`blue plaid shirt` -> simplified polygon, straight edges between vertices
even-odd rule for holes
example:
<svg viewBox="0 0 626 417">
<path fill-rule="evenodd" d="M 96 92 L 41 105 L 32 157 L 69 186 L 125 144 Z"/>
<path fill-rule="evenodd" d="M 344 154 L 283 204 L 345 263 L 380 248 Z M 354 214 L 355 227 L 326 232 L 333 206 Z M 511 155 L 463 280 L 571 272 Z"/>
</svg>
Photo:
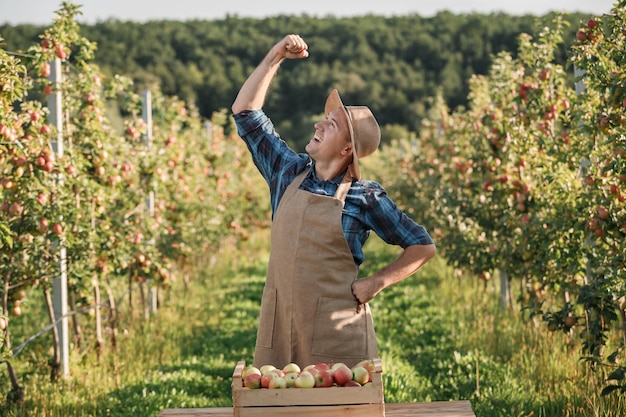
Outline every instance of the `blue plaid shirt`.
<svg viewBox="0 0 626 417">
<path fill-rule="evenodd" d="M 290 183 L 304 170 L 310 170 L 299 189 L 322 195 L 333 196 L 345 173 L 334 179 L 326 181 L 319 180 L 314 173 L 314 163 L 307 154 L 295 152 L 280 138 L 271 121 L 262 110 L 240 112 L 234 116 L 238 131 L 251 153 L 252 159 L 269 186 L 273 218 L 283 194 Z M 343 231 L 357 266 L 364 261 L 363 247 L 372 229 L 383 241 L 405 248 L 414 244 L 424 245 L 434 243 L 423 226 L 416 223 L 396 206 L 381 185 L 374 181 L 353 181 L 347 196 L 343 210 L 342 223 Z"/>
</svg>

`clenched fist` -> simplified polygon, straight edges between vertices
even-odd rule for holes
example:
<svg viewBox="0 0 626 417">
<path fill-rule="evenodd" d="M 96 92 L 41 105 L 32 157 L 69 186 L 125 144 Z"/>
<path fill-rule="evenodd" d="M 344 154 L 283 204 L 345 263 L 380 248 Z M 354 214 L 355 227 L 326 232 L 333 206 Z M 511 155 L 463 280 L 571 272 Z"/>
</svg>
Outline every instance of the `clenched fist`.
<svg viewBox="0 0 626 417">
<path fill-rule="evenodd" d="M 294 34 L 291 34 L 286 36 L 279 42 L 275 46 L 276 53 L 281 56 L 285 58 L 292 59 L 299 59 L 308 57 L 308 46 L 304 40 L 298 35 Z"/>
</svg>

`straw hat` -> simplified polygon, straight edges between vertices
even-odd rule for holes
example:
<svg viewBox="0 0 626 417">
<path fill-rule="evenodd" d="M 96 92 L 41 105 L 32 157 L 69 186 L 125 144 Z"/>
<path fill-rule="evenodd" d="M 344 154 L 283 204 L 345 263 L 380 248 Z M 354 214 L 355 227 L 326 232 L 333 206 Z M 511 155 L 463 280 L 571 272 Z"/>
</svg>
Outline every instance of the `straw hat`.
<svg viewBox="0 0 626 417">
<path fill-rule="evenodd" d="M 358 159 L 363 158 L 373 153 L 379 147 L 381 135 L 380 128 L 370 109 L 366 106 L 345 106 L 342 101 L 337 90 L 333 89 L 326 100 L 325 109 L 326 115 L 335 110 L 340 108 L 345 112 L 348 124 L 353 150 L 353 161 L 350 166 L 351 176 L 358 181 L 361 177 L 358 163 Z"/>
</svg>

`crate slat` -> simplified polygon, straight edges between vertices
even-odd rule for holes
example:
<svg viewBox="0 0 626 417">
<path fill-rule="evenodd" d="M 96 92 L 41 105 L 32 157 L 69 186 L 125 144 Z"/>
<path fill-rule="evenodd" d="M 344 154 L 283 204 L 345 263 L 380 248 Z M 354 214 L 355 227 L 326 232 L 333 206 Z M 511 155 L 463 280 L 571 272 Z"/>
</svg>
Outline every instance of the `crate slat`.
<svg viewBox="0 0 626 417">
<path fill-rule="evenodd" d="M 384 405 L 385 411 L 385 417 L 476 417 L 469 401 L 464 400 L 462 401 L 443 401 L 423 403 L 393 403 Z M 227 408 L 206 408 L 184 409 L 168 409 L 161 412 L 158 417 L 234 417 L 234 409 L 229 407 Z M 322 414 L 318 414 L 326 417 L 333 417 L 332 413 Z M 344 416 L 344 414 L 333 414 L 336 415 Z M 265 414 L 265 416 L 270 416 L 273 414 Z"/>
</svg>

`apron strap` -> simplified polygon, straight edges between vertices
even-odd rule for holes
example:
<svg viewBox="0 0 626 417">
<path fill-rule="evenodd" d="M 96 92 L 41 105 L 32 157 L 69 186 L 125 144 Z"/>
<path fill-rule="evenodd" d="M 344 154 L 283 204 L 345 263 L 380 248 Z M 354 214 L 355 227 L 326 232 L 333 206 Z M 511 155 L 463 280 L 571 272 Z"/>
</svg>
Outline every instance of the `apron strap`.
<svg viewBox="0 0 626 417">
<path fill-rule="evenodd" d="M 353 178 L 348 169 L 345 174 L 335 193 L 334 197 L 344 203 L 347 195 L 352 184 Z M 294 178 L 292 182 L 288 187 L 283 198 L 286 195 L 295 193 L 299 188 L 301 184 L 310 171 L 311 170 L 305 170 Z"/>
<path fill-rule="evenodd" d="M 345 200 L 348 193 L 352 184 L 352 179 L 349 169 L 344 176 L 341 183 L 339 185 L 335 194 L 335 198 L 339 199 L 343 203 L 345 204 Z"/>
</svg>

